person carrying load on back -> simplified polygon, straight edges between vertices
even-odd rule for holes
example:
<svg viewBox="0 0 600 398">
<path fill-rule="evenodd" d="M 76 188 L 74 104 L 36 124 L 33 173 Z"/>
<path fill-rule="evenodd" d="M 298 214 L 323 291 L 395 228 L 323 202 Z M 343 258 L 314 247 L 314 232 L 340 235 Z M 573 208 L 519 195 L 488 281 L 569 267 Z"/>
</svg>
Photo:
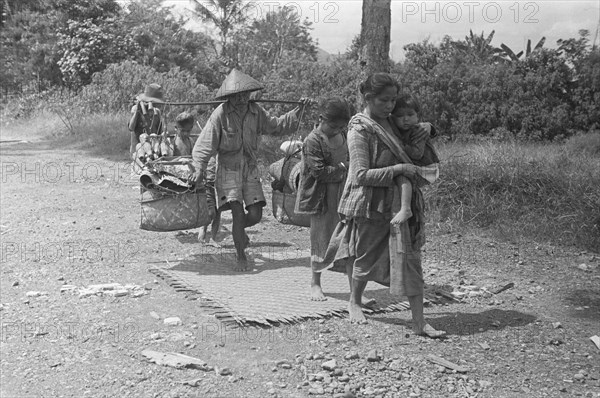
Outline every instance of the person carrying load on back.
<svg viewBox="0 0 600 398">
<path fill-rule="evenodd" d="M 192 153 L 193 164 L 195 171 L 192 178 L 197 185 L 203 183 L 210 158 L 215 154 L 217 159 L 215 186 L 217 194 L 217 206 L 220 211 L 231 209 L 233 221 L 232 233 L 237 255 L 237 261 L 234 271 L 246 271 L 248 266 L 245 250 L 250 241 L 244 229 L 258 223 L 262 217 L 262 209 L 266 204 L 257 163 L 261 134 L 292 134 L 297 126 L 301 107 L 308 105 L 310 100 L 304 98 L 300 100 L 301 105 L 280 117 L 271 117 L 260 105 L 249 101 L 251 92 L 262 90 L 263 86 L 258 81 L 234 68 L 222 83 L 215 98 L 228 100 L 216 108 L 211 115 L 195 144 Z"/>
</svg>

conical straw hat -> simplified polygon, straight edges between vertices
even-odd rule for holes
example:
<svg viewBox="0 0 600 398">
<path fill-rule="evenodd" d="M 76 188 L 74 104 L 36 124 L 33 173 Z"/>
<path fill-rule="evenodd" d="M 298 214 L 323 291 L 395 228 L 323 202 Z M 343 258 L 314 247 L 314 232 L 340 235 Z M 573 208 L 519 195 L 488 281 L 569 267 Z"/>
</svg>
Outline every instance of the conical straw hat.
<svg viewBox="0 0 600 398">
<path fill-rule="evenodd" d="M 230 95 L 242 92 L 246 92 L 260 90 L 264 88 L 258 81 L 236 69 L 233 69 L 224 81 L 216 94 L 215 99 L 220 99 Z"/>
</svg>

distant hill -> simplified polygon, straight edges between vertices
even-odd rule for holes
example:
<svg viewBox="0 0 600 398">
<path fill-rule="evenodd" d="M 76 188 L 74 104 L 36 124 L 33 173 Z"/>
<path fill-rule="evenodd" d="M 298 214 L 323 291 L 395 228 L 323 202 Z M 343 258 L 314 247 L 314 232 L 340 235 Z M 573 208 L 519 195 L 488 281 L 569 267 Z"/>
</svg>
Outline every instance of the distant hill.
<svg viewBox="0 0 600 398">
<path fill-rule="evenodd" d="M 322 49 L 317 47 L 317 62 L 320 63 L 324 64 L 328 64 L 332 62 L 337 58 L 343 56 L 342 54 L 331 54 Z"/>
</svg>

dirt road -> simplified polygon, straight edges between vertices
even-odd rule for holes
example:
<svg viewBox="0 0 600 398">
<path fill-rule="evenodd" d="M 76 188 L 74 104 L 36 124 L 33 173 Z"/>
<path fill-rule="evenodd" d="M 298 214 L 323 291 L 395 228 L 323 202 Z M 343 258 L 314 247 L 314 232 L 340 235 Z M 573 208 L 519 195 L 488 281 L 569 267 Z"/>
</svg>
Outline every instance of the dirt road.
<svg viewBox="0 0 600 398">
<path fill-rule="evenodd" d="M 478 231 L 456 233 L 431 226 L 425 257 L 426 283 L 457 293 L 463 301 L 427 308 L 432 325 L 449 331 L 447 340 L 431 340 L 410 335 L 409 311 L 372 316 L 368 325 L 352 326 L 342 317 L 273 328 L 247 330 L 224 327 L 197 305 L 147 271 L 158 263 L 189 256 L 203 249 L 192 234 L 156 233 L 140 230 L 139 190 L 136 179 L 131 179 L 125 162 L 90 157 L 81 151 L 54 148 L 43 142 L 27 143 L 2 143 L 1 220 L 1 397 L 107 397 L 122 396 L 149 397 L 304 397 L 309 395 L 399 397 L 600 397 L 600 351 L 589 338 L 600 333 L 600 275 L 598 254 L 527 242 L 494 242 Z M 264 221 L 249 231 L 263 242 L 285 242 L 302 249 L 309 248 L 308 229 L 276 223 L 267 207 Z M 205 361 L 212 370 L 178 369 L 148 362 L 141 354 L 144 349 L 182 353 Z M 78 295 L 83 287 L 116 282 L 129 291 L 124 295 Z M 426 360 L 431 354 L 468 368 L 467 373 L 458 373 Z M 496 295 L 487 292 L 511 282 L 516 286 Z M 171 327 L 163 322 L 167 317 L 179 317 L 182 323 Z M 335 359 L 335 370 L 324 370 L 322 364 Z M 230 228 L 229 214 L 225 214 L 225 228 Z M 308 294 L 309 271 L 307 267 L 306 282 Z"/>
</svg>

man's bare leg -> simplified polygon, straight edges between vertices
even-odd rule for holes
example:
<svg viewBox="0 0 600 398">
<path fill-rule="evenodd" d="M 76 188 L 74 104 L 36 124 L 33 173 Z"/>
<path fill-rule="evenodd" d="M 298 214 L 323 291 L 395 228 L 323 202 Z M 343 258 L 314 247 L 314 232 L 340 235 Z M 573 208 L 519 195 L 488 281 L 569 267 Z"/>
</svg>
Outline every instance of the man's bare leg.
<svg viewBox="0 0 600 398">
<path fill-rule="evenodd" d="M 260 222 L 262 218 L 262 206 L 258 204 L 254 204 L 249 206 L 248 205 L 246 216 L 246 225 L 245 223 L 246 228 L 253 226 Z M 250 245 L 250 239 L 246 233 L 244 241 L 245 243 L 245 249 Z"/>
<path fill-rule="evenodd" d="M 234 267 L 234 271 L 240 272 L 247 271 L 248 267 L 248 261 L 245 252 L 247 236 L 245 232 L 246 220 L 246 215 L 242 203 L 235 201 L 234 202 L 230 202 L 233 222 L 232 231 L 233 239 L 237 254 L 237 261 Z"/>
<path fill-rule="evenodd" d="M 252 204 L 254 205 L 249 205 L 247 209 L 248 213 L 246 215 L 246 221 L 245 228 L 250 227 L 255 225 L 259 223 L 262 218 L 262 206 L 258 204 Z"/>
</svg>

